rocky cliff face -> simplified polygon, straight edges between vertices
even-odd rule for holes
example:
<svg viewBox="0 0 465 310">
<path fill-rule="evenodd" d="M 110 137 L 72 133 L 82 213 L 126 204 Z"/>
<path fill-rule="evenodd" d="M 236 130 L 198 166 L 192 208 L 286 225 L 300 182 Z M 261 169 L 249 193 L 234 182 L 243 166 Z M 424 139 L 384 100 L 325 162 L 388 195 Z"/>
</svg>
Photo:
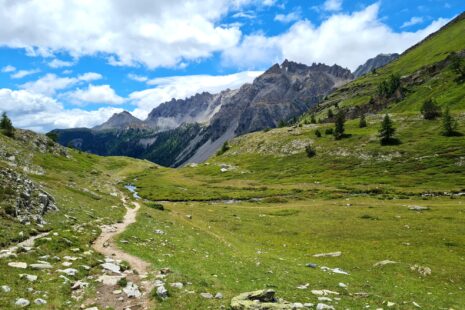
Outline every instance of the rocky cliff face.
<svg viewBox="0 0 465 310">
<path fill-rule="evenodd" d="M 382 54 L 378 55 L 374 58 L 369 59 L 365 64 L 361 65 L 355 70 L 353 74 L 357 78 L 371 72 L 372 70 L 377 69 L 384 66 L 397 59 L 400 55 L 396 53 L 392 54 Z"/>
<path fill-rule="evenodd" d="M 82 150 L 104 155 L 125 155 L 148 159 L 160 164 L 171 166 L 178 166 L 187 162 L 199 162 L 207 159 L 226 141 L 236 136 L 263 129 L 277 127 L 279 123 L 289 121 L 305 112 L 335 88 L 346 83 L 354 78 L 350 71 L 335 65 L 314 64 L 310 66 L 285 60 L 281 65 L 276 64 L 269 69 L 250 84 L 246 84 L 236 90 L 226 90 L 218 94 L 202 93 L 189 98 L 169 101 L 153 109 L 145 121 L 141 121 L 126 112 L 116 114 L 105 123 L 90 130 L 82 129 L 56 131 L 60 137 L 59 142 L 64 145 L 71 143 Z"/>
</svg>

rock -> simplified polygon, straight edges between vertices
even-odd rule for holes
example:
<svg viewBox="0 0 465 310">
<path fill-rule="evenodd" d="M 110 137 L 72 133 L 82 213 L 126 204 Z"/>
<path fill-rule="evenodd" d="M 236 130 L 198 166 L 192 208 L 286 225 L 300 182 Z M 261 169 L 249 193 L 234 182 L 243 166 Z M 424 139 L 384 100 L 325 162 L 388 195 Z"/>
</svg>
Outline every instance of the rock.
<svg viewBox="0 0 465 310">
<path fill-rule="evenodd" d="M 112 293 L 115 295 L 120 295 L 122 292 L 122 290 L 114 290 Z"/>
<path fill-rule="evenodd" d="M 192 219 L 192 215 L 187 215 L 185 216 L 189 219 Z"/>
<path fill-rule="evenodd" d="M 409 206 L 409 210 L 421 212 L 422 211 L 430 210 L 430 208 L 429 207 L 417 206 Z"/>
<path fill-rule="evenodd" d="M 165 283 L 162 281 L 157 279 L 156 281 L 155 279 L 154 286 L 156 287 L 163 286 Z M 174 287 L 176 286 L 172 285 L 175 283 L 172 283 L 171 286 Z"/>
<path fill-rule="evenodd" d="M 334 310 L 336 309 L 332 306 L 322 303 L 318 303 L 316 307 L 316 310 Z"/>
<path fill-rule="evenodd" d="M 304 305 L 301 303 L 293 303 L 292 305 L 292 309 L 300 309 L 304 308 Z"/>
<path fill-rule="evenodd" d="M 110 262 L 107 262 L 103 264 L 102 263 L 101 267 L 106 270 L 108 270 L 115 273 L 120 273 L 120 266 L 114 263 Z"/>
<path fill-rule="evenodd" d="M 312 303 L 304 303 L 304 307 L 309 308 L 315 307 L 314 306 L 314 304 Z"/>
<path fill-rule="evenodd" d="M 163 299 L 168 297 L 168 292 L 164 286 L 165 285 L 160 285 L 162 286 L 158 286 L 156 292 L 157 296 Z"/>
<path fill-rule="evenodd" d="M 387 307 L 394 307 L 396 304 L 394 302 L 390 302 L 388 300 L 387 304 Z"/>
<path fill-rule="evenodd" d="M 307 262 L 306 267 L 313 268 L 317 268 L 317 264 L 313 263 L 308 263 Z"/>
<path fill-rule="evenodd" d="M 410 268 L 412 271 L 416 271 L 422 276 L 427 276 L 431 275 L 432 271 L 429 267 L 423 266 L 422 266 L 415 264 L 415 265 L 410 267 Z"/>
<path fill-rule="evenodd" d="M 47 301 L 43 299 L 39 298 L 38 298 L 34 300 L 34 303 L 37 305 L 42 305 L 47 304 Z"/>
<path fill-rule="evenodd" d="M 24 269 L 26 269 L 28 265 L 26 264 L 28 263 L 20 262 L 9 262 L 8 265 L 10 267 Z"/>
<path fill-rule="evenodd" d="M 174 282 L 176 283 L 171 283 L 170 286 L 175 288 L 182 289 L 183 287 L 183 283 L 179 282 Z"/>
<path fill-rule="evenodd" d="M 339 274 L 349 275 L 349 273 L 339 268 L 331 268 L 323 266 L 320 268 L 324 271 L 329 271 L 334 273 Z"/>
<path fill-rule="evenodd" d="M 158 229 L 154 231 L 156 232 L 155 233 L 160 235 L 164 235 L 166 233 L 162 230 Z"/>
<path fill-rule="evenodd" d="M 325 290 L 325 289 L 323 290 L 311 290 L 312 294 L 321 296 L 334 295 L 340 295 L 338 294 L 340 293 L 329 290 Z"/>
<path fill-rule="evenodd" d="M 124 293 L 130 298 L 139 298 L 141 295 L 141 293 L 137 285 L 131 282 L 128 282 L 126 287 L 123 290 Z"/>
<path fill-rule="evenodd" d="M 338 286 L 342 288 L 347 288 L 347 285 L 344 283 L 340 282 L 339 284 L 338 282 Z"/>
<path fill-rule="evenodd" d="M 422 307 L 417 303 L 414 301 L 412 303 L 415 307 L 420 308 Z"/>
<path fill-rule="evenodd" d="M 37 264 L 32 264 L 29 266 L 33 269 L 40 270 L 47 269 L 51 269 L 54 267 L 51 264 L 47 263 L 35 263 Z"/>
<path fill-rule="evenodd" d="M 307 284 L 297 286 L 297 289 L 303 290 L 308 288 L 309 287 L 309 283 L 305 283 Z"/>
<path fill-rule="evenodd" d="M 21 274 L 20 277 L 21 278 L 23 279 L 24 277 L 27 281 L 31 282 L 35 282 L 38 278 L 38 276 L 34 275 L 25 274 Z"/>
<path fill-rule="evenodd" d="M 390 264 L 396 264 L 397 262 L 389 260 L 382 260 L 384 261 L 380 261 L 374 264 L 373 266 L 375 267 L 379 267 L 384 266 Z"/>
<path fill-rule="evenodd" d="M 171 270 L 168 268 L 161 268 L 160 270 L 160 274 L 165 275 L 169 274 L 170 272 L 171 274 Z"/>
<path fill-rule="evenodd" d="M 80 281 L 76 281 L 72 286 L 71 289 L 73 290 L 77 290 L 82 289 L 88 287 L 89 283 Z"/>
<path fill-rule="evenodd" d="M 72 266 L 72 262 L 63 262 L 62 265 L 66 267 L 68 267 Z"/>
<path fill-rule="evenodd" d="M 342 252 L 338 251 L 337 252 L 323 253 L 312 255 L 315 257 L 337 257 L 341 256 Z"/>
<path fill-rule="evenodd" d="M 209 293 L 200 293 L 200 296 L 206 299 L 212 299 L 213 297 L 213 295 Z"/>
<path fill-rule="evenodd" d="M 20 298 L 16 300 L 15 305 L 19 307 L 26 307 L 30 305 L 30 301 L 24 298 Z"/>
<path fill-rule="evenodd" d="M 243 293 L 233 298 L 230 305 L 232 310 L 283 310 L 289 310 L 293 309 L 292 304 L 282 300 L 278 300 L 275 296 L 275 291 L 269 289 L 267 290 L 262 290 L 250 292 Z"/>
<path fill-rule="evenodd" d="M 10 287 L 6 285 L 2 285 L 1 288 L 3 292 L 8 293 L 11 291 L 11 287 Z"/>
<path fill-rule="evenodd" d="M 58 272 L 63 273 L 69 276 L 75 276 L 78 272 L 79 271 L 73 268 L 68 268 L 64 270 L 57 270 Z"/>
<path fill-rule="evenodd" d="M 328 302 L 332 302 L 332 299 L 328 297 L 318 297 L 318 301 Z"/>
<path fill-rule="evenodd" d="M 218 293 L 215 294 L 214 298 L 217 299 L 223 299 L 223 294 L 218 292 Z"/>
<path fill-rule="evenodd" d="M 97 280 L 97 282 L 99 282 L 105 285 L 109 286 L 113 286 L 117 284 L 118 282 L 122 277 L 123 276 L 119 276 L 101 275 Z"/>
</svg>

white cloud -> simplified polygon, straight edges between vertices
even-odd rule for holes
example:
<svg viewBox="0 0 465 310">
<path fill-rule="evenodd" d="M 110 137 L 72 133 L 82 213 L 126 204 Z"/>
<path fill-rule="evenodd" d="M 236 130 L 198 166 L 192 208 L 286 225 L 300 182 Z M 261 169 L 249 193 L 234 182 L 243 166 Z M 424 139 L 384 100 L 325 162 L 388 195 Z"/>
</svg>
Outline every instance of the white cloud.
<svg viewBox="0 0 465 310">
<path fill-rule="evenodd" d="M 67 95 L 75 102 L 80 103 L 87 103 L 108 104 L 112 104 L 116 105 L 124 103 L 125 99 L 117 95 L 114 89 L 113 89 L 108 85 L 100 85 L 96 86 L 92 85 L 88 85 L 87 89 L 76 89 Z"/>
<path fill-rule="evenodd" d="M 251 82 L 256 77 L 262 73 L 262 71 L 246 71 L 239 73 L 221 76 L 201 75 L 181 76 L 177 76 L 153 79 L 148 81 L 148 85 L 154 85 L 155 87 L 141 91 L 137 91 L 130 94 L 129 98 L 138 108 L 132 113 L 141 119 L 145 119 L 150 111 L 162 103 L 171 100 L 172 98 L 183 99 L 201 92 L 206 91 L 213 93 L 217 93 L 228 88 L 233 89 L 238 88 L 245 83 Z"/>
<path fill-rule="evenodd" d="M 332 11 L 330 12 L 339 11 L 342 9 L 342 5 L 343 1 L 341 0 L 326 0 L 323 5 L 323 9 L 326 11 Z"/>
<path fill-rule="evenodd" d="M 423 23 L 424 19 L 421 17 L 413 17 L 408 21 L 404 22 L 401 28 L 404 28 L 419 24 Z"/>
<path fill-rule="evenodd" d="M 128 74 L 128 78 L 132 80 L 140 82 L 144 82 L 148 81 L 148 78 L 146 76 L 142 76 L 135 74 Z"/>
<path fill-rule="evenodd" d="M 34 70 L 20 70 L 11 75 L 11 78 L 16 79 L 20 79 L 30 75 L 35 74 L 41 71 L 37 69 L 32 69 Z"/>
<path fill-rule="evenodd" d="M 66 89 L 77 84 L 81 82 L 89 82 L 103 78 L 99 73 L 90 72 L 77 76 L 79 77 L 59 77 L 55 74 L 49 73 L 39 79 L 35 81 L 28 82 L 24 84 L 20 85 L 20 88 L 27 90 L 34 93 L 46 95 L 51 96 L 55 95 L 57 91 Z"/>
<path fill-rule="evenodd" d="M 40 94 L 35 94 L 25 90 L 4 89 L 0 89 L 0 111 L 6 111 L 16 127 L 28 129 L 40 132 L 46 132 L 56 128 L 92 127 L 102 123 L 115 113 L 121 112 L 123 109 L 111 108 L 107 107 L 92 111 L 87 111 L 80 109 L 65 110 L 61 103 L 54 99 Z"/>
<path fill-rule="evenodd" d="M 75 63 L 71 61 L 64 61 L 56 58 L 54 59 L 47 64 L 52 68 L 56 68 L 69 67 L 74 65 Z"/>
<path fill-rule="evenodd" d="M 245 36 L 240 45 L 222 53 L 223 65 L 250 69 L 267 67 L 274 62 L 278 62 L 287 59 L 309 64 L 317 61 L 331 65 L 336 63 L 353 70 L 369 58 L 381 53 L 400 53 L 439 29 L 449 21 L 445 19 L 438 19 L 425 28 L 414 32 L 396 32 L 378 19 L 379 7 L 379 2 L 352 14 L 335 14 L 324 21 L 317 27 L 307 20 L 297 22 L 286 32 L 280 35 L 269 37 L 259 34 Z"/>
<path fill-rule="evenodd" d="M 16 71 L 16 68 L 14 66 L 8 65 L 4 67 L 1 70 L 1 72 L 6 73 L 8 73 Z"/>
<path fill-rule="evenodd" d="M 237 28 L 217 24 L 229 12 L 237 10 L 250 3 L 255 3 L 255 0 L 180 0 L 176 1 L 166 0 L 151 1 L 147 0 L 136 1 L 128 0 L 71 1 L 65 0 L 44 1 L 40 0 L 17 1 L 0 0 L 0 45 L 15 48 L 25 48 L 28 55 L 35 56 L 51 57 L 57 52 L 67 52 L 74 58 L 86 55 L 103 55 L 109 58 L 110 63 L 117 65 L 133 65 L 142 64 L 152 68 L 161 67 L 174 67 L 184 60 L 197 60 L 235 46 L 240 41 L 241 31 Z M 274 1 L 266 0 L 263 4 L 269 5 Z"/>
<path fill-rule="evenodd" d="M 275 21 L 278 21 L 284 23 L 288 23 L 299 20 L 300 18 L 300 14 L 297 12 L 291 12 L 287 14 L 277 14 L 274 18 Z"/>
</svg>

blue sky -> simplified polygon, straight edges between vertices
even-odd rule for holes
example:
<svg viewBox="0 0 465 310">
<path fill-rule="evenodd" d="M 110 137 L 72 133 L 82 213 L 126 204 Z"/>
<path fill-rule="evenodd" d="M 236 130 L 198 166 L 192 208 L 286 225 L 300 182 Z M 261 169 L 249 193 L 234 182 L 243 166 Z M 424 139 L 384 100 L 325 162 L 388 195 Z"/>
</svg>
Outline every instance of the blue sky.
<svg viewBox="0 0 465 310">
<path fill-rule="evenodd" d="M 465 10 L 465 2 L 458 0 L 394 0 L 370 1 L 324 0 L 319 1 L 297 0 L 233 0 L 173 1 L 161 0 L 79 1 L 57 0 L 46 3 L 40 0 L 20 1 L 0 0 L 0 110 L 8 112 L 17 126 L 43 132 L 54 128 L 91 127 L 102 122 L 114 113 L 125 109 L 143 119 L 152 108 L 172 98 L 183 98 L 204 90 L 214 92 L 229 88 L 236 88 L 254 78 L 274 63 L 287 59 L 309 64 L 313 62 L 335 63 L 353 70 L 367 59 L 381 53 L 401 52 L 441 27 L 452 18 Z"/>
</svg>

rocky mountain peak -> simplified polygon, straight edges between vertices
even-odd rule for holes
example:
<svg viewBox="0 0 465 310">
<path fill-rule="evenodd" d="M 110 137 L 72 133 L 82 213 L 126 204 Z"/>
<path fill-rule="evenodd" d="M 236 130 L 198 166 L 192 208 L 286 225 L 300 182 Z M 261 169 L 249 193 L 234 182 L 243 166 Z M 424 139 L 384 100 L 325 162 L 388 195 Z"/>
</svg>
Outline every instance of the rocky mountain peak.
<svg viewBox="0 0 465 310">
<path fill-rule="evenodd" d="M 368 73 L 375 69 L 382 67 L 397 59 L 400 55 L 396 53 L 392 54 L 380 54 L 373 58 L 367 60 L 365 64 L 359 66 L 353 73 L 355 77 L 359 77 Z"/>
<path fill-rule="evenodd" d="M 143 123 L 141 120 L 135 117 L 130 113 L 126 111 L 121 112 L 113 114 L 106 122 L 100 125 L 93 128 L 95 130 L 102 130 L 117 129 L 138 128 L 142 127 Z"/>
</svg>

